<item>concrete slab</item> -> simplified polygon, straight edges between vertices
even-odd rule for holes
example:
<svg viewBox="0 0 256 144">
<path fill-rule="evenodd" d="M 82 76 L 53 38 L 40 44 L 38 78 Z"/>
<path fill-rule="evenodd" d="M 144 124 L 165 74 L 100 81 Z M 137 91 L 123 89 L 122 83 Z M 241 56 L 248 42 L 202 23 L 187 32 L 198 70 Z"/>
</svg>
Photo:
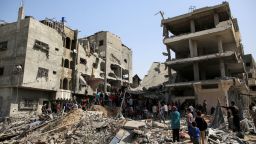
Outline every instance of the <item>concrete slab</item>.
<svg viewBox="0 0 256 144">
<path fill-rule="evenodd" d="M 125 129 L 139 129 L 140 127 L 144 127 L 146 125 L 145 122 L 133 121 L 127 121 L 125 125 L 124 126 Z"/>
</svg>

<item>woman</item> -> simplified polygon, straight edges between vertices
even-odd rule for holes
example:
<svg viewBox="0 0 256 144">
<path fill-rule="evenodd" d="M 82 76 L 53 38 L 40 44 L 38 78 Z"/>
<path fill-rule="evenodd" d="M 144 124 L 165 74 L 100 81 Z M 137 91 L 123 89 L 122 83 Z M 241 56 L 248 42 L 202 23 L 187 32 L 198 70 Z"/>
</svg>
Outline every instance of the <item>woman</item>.
<svg viewBox="0 0 256 144">
<path fill-rule="evenodd" d="M 193 131 L 192 122 L 194 122 L 194 120 L 192 112 L 190 108 L 188 108 L 187 111 L 187 119 L 188 133 L 190 137 L 191 141 L 193 139 L 192 132 Z"/>
<path fill-rule="evenodd" d="M 177 108 L 178 107 L 174 106 L 172 108 L 171 116 L 170 114 L 171 118 L 170 116 L 171 120 L 171 127 L 173 131 L 173 141 L 174 143 L 177 139 L 177 142 L 179 142 L 179 139 L 180 135 L 179 137 L 180 125 L 180 114 L 177 110 Z"/>
</svg>

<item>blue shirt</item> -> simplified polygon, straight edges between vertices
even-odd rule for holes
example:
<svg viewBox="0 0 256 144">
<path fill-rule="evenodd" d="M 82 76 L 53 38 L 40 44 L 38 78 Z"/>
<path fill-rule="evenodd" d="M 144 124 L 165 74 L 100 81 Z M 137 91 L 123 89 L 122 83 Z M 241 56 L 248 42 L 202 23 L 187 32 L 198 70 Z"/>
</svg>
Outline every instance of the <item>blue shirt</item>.
<svg viewBox="0 0 256 144">
<path fill-rule="evenodd" d="M 193 127 L 192 133 L 193 139 L 199 139 L 200 135 L 200 131 L 199 128 L 195 127 Z"/>
</svg>

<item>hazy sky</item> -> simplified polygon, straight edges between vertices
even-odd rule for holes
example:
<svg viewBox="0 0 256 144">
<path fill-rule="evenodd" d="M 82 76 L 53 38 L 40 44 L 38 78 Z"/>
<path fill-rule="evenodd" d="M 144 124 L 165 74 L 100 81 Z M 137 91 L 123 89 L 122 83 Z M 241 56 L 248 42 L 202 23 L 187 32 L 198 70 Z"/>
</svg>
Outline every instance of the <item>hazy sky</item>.
<svg viewBox="0 0 256 144">
<path fill-rule="evenodd" d="M 114 33 L 120 36 L 124 44 L 131 48 L 133 51 L 133 74 L 138 74 L 142 78 L 147 72 L 152 63 L 158 61 L 164 62 L 166 58 L 161 53 L 166 50 L 162 40 L 162 29 L 160 26 L 161 16 L 154 14 L 161 10 L 165 12 L 165 18 L 180 15 L 188 12 L 190 6 L 195 6 L 198 8 L 222 3 L 222 0 L 40 0 L 24 0 L 25 8 L 25 15 L 29 15 L 39 20 L 46 18 L 54 18 L 59 20 L 63 17 L 65 17 L 67 21 L 67 25 L 74 29 L 78 29 L 80 31 L 79 36 L 82 37 L 90 35 L 102 30 Z M 231 8 L 232 15 L 237 18 L 244 46 L 245 53 L 252 53 L 256 58 L 256 0 L 228 0 Z M 18 8 L 20 4 L 21 0 L 0 0 L 0 20 L 4 20 L 7 22 L 11 22 L 16 21 L 17 17 Z"/>
</svg>

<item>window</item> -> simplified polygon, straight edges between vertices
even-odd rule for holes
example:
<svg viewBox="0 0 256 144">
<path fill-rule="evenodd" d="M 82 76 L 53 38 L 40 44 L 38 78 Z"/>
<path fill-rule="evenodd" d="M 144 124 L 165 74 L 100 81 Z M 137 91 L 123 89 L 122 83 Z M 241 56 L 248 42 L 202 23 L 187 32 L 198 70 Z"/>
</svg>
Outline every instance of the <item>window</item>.
<svg viewBox="0 0 256 144">
<path fill-rule="evenodd" d="M 2 41 L 4 42 L 0 42 L 0 51 L 6 50 L 7 48 L 7 46 L 8 42 L 6 41 Z"/>
<path fill-rule="evenodd" d="M 53 71 L 54 76 L 57 72 L 55 71 Z"/>
<path fill-rule="evenodd" d="M 99 41 L 99 46 L 100 46 L 104 45 L 104 41 L 102 40 Z"/>
<path fill-rule="evenodd" d="M 59 49 L 57 48 L 55 48 L 55 51 L 59 51 Z"/>
<path fill-rule="evenodd" d="M 0 75 L 1 77 L 4 73 L 4 68 L 2 67 L 0 67 Z"/>
<path fill-rule="evenodd" d="M 49 56 L 49 45 L 45 43 L 38 40 L 35 40 L 35 43 L 33 48 L 37 50 L 39 50 L 45 53 L 46 53 L 47 59 Z"/>
<path fill-rule="evenodd" d="M 127 59 L 124 59 L 124 62 L 127 63 Z"/>
<path fill-rule="evenodd" d="M 252 73 L 248 73 L 248 78 L 252 78 Z"/>
<path fill-rule="evenodd" d="M 20 108 L 21 109 L 26 109 L 35 110 L 37 106 L 37 101 L 36 100 L 28 99 L 24 99 L 20 101 L 20 106 L 19 104 Z"/>
<path fill-rule="evenodd" d="M 86 65 L 87 63 L 86 59 L 80 58 L 80 64 L 82 64 Z"/>
<path fill-rule="evenodd" d="M 38 69 L 37 78 L 42 78 L 43 77 L 48 78 L 48 71 L 50 70 L 40 67 Z"/>
<path fill-rule="evenodd" d="M 64 62 L 64 66 L 65 68 L 69 68 L 69 64 L 70 64 L 68 59 L 65 59 Z"/>
</svg>

